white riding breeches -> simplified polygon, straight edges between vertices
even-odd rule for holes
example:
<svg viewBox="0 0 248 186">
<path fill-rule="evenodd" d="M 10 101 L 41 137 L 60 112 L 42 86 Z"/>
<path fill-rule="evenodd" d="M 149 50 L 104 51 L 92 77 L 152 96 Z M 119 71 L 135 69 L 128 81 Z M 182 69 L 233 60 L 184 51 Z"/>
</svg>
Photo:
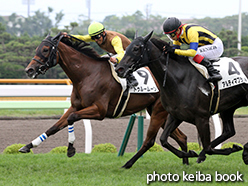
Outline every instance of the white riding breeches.
<svg viewBox="0 0 248 186">
<path fill-rule="evenodd" d="M 206 58 L 207 59 L 216 59 L 218 58 L 223 54 L 224 48 L 223 44 L 220 38 L 217 37 L 213 43 L 214 44 L 209 45 L 205 45 L 205 46 L 198 47 L 196 55 L 198 54 Z"/>
</svg>

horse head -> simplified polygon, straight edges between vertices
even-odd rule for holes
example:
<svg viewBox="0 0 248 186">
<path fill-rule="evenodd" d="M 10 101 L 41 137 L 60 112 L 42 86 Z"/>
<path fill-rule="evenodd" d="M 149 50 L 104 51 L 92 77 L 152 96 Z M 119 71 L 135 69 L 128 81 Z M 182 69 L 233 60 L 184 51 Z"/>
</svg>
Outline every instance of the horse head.
<svg viewBox="0 0 248 186">
<path fill-rule="evenodd" d="M 45 74 L 46 71 L 50 68 L 56 65 L 58 61 L 59 56 L 57 50 L 58 45 L 63 36 L 60 32 L 59 34 L 54 37 L 50 36 L 50 34 L 46 37 L 36 49 L 36 53 L 29 64 L 26 68 L 25 71 L 29 77 L 34 78 L 35 78 L 40 74 Z"/>
<path fill-rule="evenodd" d="M 141 36 L 137 37 L 135 35 L 135 39 L 130 43 L 131 44 L 127 47 L 125 55 L 119 64 L 117 65 L 116 70 L 117 74 L 121 77 L 125 77 L 130 73 L 131 73 L 141 67 L 145 66 L 147 64 L 144 62 L 149 61 L 146 53 L 147 49 L 147 43 L 151 37 L 153 33 L 153 31 L 152 31 L 144 37 Z"/>
</svg>

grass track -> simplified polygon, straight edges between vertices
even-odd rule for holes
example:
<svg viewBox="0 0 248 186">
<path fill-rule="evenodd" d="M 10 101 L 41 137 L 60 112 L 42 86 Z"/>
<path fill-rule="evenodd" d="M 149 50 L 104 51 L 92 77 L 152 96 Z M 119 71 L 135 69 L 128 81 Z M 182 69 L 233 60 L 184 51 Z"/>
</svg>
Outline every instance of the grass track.
<svg viewBox="0 0 248 186">
<path fill-rule="evenodd" d="M 105 186 L 133 186 L 146 185 L 147 174 L 152 174 L 154 170 L 158 174 L 166 174 L 170 173 L 174 174 L 178 174 L 181 178 L 179 182 L 154 182 L 149 185 L 160 185 L 164 184 L 185 186 L 190 185 L 235 185 L 247 185 L 248 179 L 248 171 L 247 167 L 242 160 L 242 151 L 228 156 L 207 156 L 206 161 L 200 164 L 196 164 L 196 158 L 190 159 L 190 166 L 183 165 L 181 160 L 169 152 L 148 152 L 130 169 L 124 169 L 120 167 L 135 154 L 133 153 L 125 153 L 123 157 L 117 157 L 117 153 L 95 153 L 89 154 L 79 153 L 70 159 L 64 154 L 28 154 L 8 155 L 0 154 L 0 185 L 11 185 L 15 186 L 18 185 L 22 186 L 35 185 L 44 186 L 42 185 L 63 186 L 73 185 L 71 186 L 85 185 L 89 186 L 94 185 Z M 213 182 L 196 182 L 182 181 L 182 176 L 184 170 L 188 174 L 196 174 L 196 171 L 200 171 L 203 174 L 211 174 Z M 244 182 L 215 182 L 215 171 L 221 174 L 234 174 L 238 171 L 242 174 Z"/>
</svg>

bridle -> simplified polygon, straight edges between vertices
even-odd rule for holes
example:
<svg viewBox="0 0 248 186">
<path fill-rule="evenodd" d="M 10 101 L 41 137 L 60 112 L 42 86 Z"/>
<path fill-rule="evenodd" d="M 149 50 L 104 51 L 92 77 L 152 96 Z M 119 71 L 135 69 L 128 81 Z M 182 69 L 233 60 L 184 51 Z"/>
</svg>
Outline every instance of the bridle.
<svg viewBox="0 0 248 186">
<path fill-rule="evenodd" d="M 33 76 L 35 77 L 40 74 L 45 74 L 46 71 L 50 68 L 56 65 L 57 63 L 57 55 L 60 56 L 59 54 L 58 47 L 59 43 L 64 36 L 59 34 L 58 35 L 50 39 L 49 41 L 48 37 L 43 40 L 42 43 L 48 43 L 52 46 L 51 47 L 50 53 L 48 57 L 43 56 L 40 52 L 41 45 L 40 46 L 37 50 L 38 54 L 35 55 L 38 56 L 44 60 L 45 61 L 40 61 L 39 59 L 33 58 L 31 59 L 37 62 L 42 65 L 36 70 L 36 74 Z M 59 39 L 55 39 L 58 37 L 59 35 Z"/>
<path fill-rule="evenodd" d="M 134 59 L 135 62 L 129 67 L 131 68 L 128 68 L 124 75 L 124 78 L 130 71 L 132 72 L 136 70 L 142 66 L 145 66 L 151 63 L 156 61 L 160 61 L 161 58 L 165 53 L 162 51 L 161 55 L 157 58 L 152 60 L 150 60 L 149 53 L 150 49 L 148 47 L 148 43 L 149 41 L 144 44 L 141 44 L 140 46 L 142 49 L 141 55 L 139 56 L 134 55 L 132 52 L 130 47 L 127 47 L 126 52 L 125 56 L 126 55 L 129 56 Z M 139 64 L 142 59 L 144 59 L 144 56 L 147 56 L 147 60 L 144 60 L 145 62 L 141 64 Z M 167 59 L 166 64 L 168 64 L 169 54 L 167 54 Z M 165 69 L 164 69 L 165 71 L 167 70 Z"/>
</svg>

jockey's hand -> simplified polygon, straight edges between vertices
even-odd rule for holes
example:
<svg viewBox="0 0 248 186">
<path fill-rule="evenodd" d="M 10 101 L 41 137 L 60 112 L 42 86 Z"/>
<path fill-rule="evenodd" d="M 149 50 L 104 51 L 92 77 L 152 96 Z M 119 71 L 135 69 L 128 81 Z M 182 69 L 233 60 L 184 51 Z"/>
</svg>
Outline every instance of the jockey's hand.
<svg viewBox="0 0 248 186">
<path fill-rule="evenodd" d="M 114 57 L 110 57 L 110 61 L 114 64 L 117 64 L 117 59 Z"/>
<path fill-rule="evenodd" d="M 167 45 L 163 47 L 163 52 L 164 50 L 165 54 L 169 53 L 173 53 L 174 55 L 175 49 L 173 49 L 173 47 L 169 45 Z"/>
<path fill-rule="evenodd" d="M 65 37 L 70 38 L 66 32 L 62 32 L 61 35 L 63 35 Z"/>
</svg>

